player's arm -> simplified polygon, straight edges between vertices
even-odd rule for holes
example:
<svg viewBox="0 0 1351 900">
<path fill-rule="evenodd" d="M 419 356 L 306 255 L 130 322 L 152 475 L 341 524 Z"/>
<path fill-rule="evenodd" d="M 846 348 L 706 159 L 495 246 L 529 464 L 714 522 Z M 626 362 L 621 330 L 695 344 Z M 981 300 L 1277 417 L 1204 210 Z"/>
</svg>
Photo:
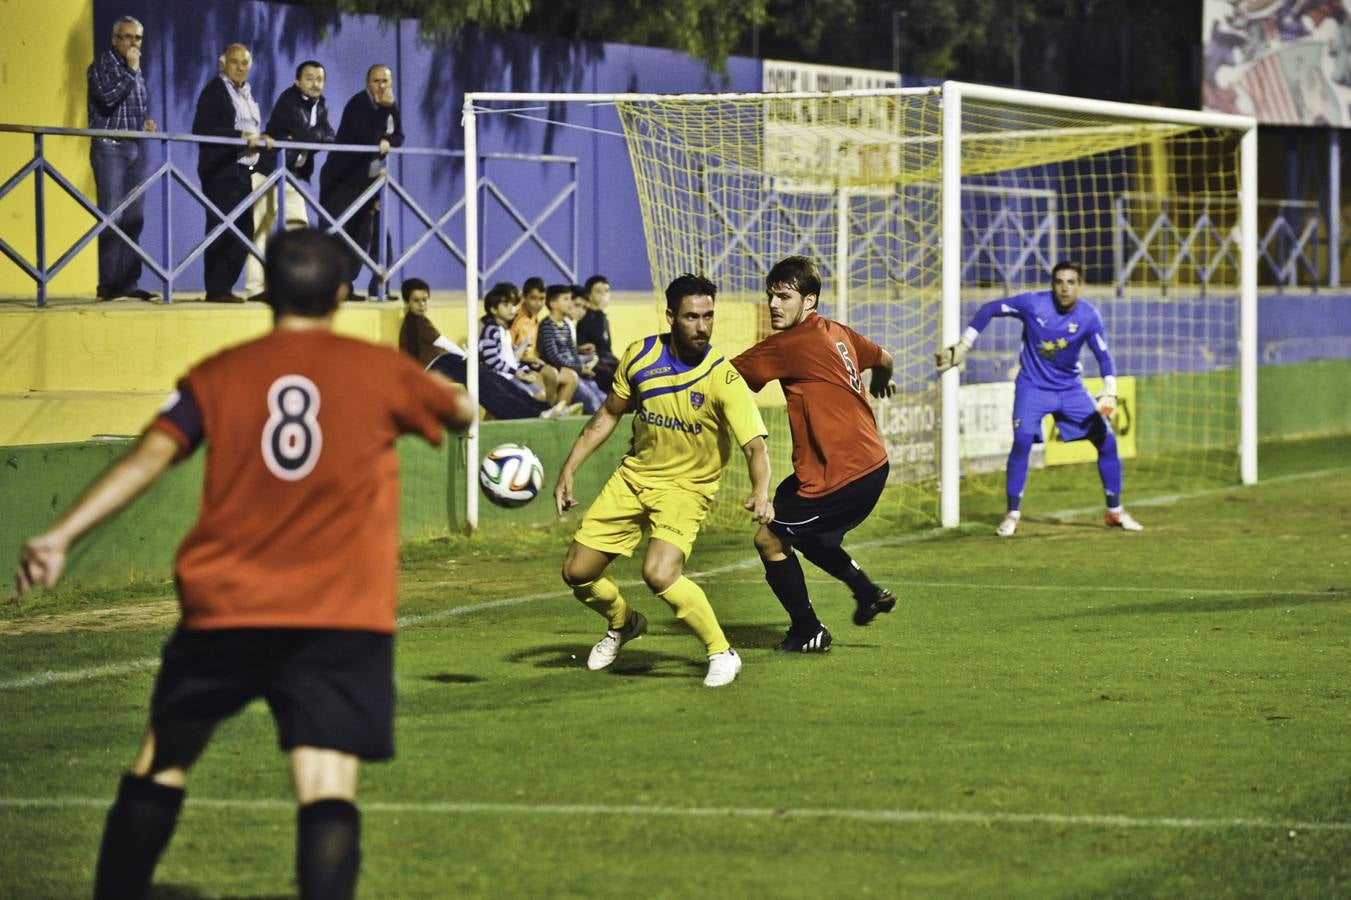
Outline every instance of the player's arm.
<svg viewBox="0 0 1351 900">
<path fill-rule="evenodd" d="M 1020 310 L 1019 302 L 1023 294 L 1019 296 L 992 301 L 981 306 L 957 342 L 941 349 L 935 355 L 937 369 L 940 374 L 961 365 L 980 334 L 993 318 L 1000 316 L 1016 316 Z"/>
<path fill-rule="evenodd" d="M 48 531 L 25 542 L 21 549 L 19 565 L 16 575 L 16 600 L 22 597 L 37 583 L 51 588 L 58 582 L 69 550 L 79 539 L 122 508 L 156 481 L 169 468 L 179 451 L 179 444 L 163 431 L 152 429 L 144 434 L 136 445 L 114 463 Z"/>
<path fill-rule="evenodd" d="M 870 370 L 869 392 L 875 398 L 881 399 L 892 395 L 895 390 L 895 385 L 892 380 L 894 369 L 894 361 L 889 352 L 879 347 L 880 353 L 879 361 Z"/>
<path fill-rule="evenodd" d="M 628 407 L 628 400 L 610 392 L 605 402 L 589 420 L 576 439 L 560 471 L 554 493 L 557 513 L 561 516 L 565 512 L 578 504 L 572 492 L 575 473 L 592 453 L 606 441 L 614 431 Z"/>
<path fill-rule="evenodd" d="M 751 514 L 753 521 L 759 524 L 768 524 L 774 518 L 774 510 L 769 496 L 771 469 L 764 435 L 758 435 L 742 447 L 746 459 L 751 485 L 751 493 L 743 505 Z"/>
<path fill-rule="evenodd" d="M 1089 335 L 1087 342 L 1098 363 L 1099 371 L 1103 381 L 1103 390 L 1096 399 L 1096 404 L 1100 414 L 1110 419 L 1117 407 L 1117 392 L 1116 371 L 1100 321 Z"/>
<path fill-rule="evenodd" d="M 454 430 L 463 432 L 469 428 L 476 419 L 478 407 L 469 394 L 465 386 L 454 382 L 438 373 L 434 373 L 445 382 L 445 386 L 455 394 L 456 400 L 454 411 L 442 418 L 443 424 Z"/>
</svg>

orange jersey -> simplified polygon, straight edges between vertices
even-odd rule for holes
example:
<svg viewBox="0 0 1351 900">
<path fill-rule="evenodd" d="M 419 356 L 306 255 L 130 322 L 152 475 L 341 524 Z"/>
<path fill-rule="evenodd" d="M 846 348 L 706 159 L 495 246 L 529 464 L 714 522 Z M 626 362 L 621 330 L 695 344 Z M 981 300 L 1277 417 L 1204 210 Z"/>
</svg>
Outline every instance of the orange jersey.
<svg viewBox="0 0 1351 900">
<path fill-rule="evenodd" d="M 512 345 L 516 349 L 518 360 L 531 363 L 540 361 L 537 350 L 538 332 L 538 320 L 523 310 L 518 311 L 510 326 L 509 332 Z"/>
<path fill-rule="evenodd" d="M 846 326 L 814 314 L 790 329 L 774 333 L 731 361 L 753 391 L 760 391 L 770 380 L 779 380 L 785 395 L 792 439 L 792 461 L 802 497 L 825 495 L 881 467 L 888 459 L 867 396 L 861 374 L 881 361 L 881 347 Z"/>
<path fill-rule="evenodd" d="M 456 414 L 458 395 L 398 351 L 323 331 L 283 330 L 227 350 L 198 364 L 180 381 L 178 391 L 151 425 L 177 440 L 185 457 L 202 441 L 208 445 L 199 517 L 178 550 L 175 570 L 185 629 L 270 627 L 348 629 L 392 633 L 395 627 L 398 548 L 398 462 L 393 443 L 398 435 L 411 432 L 439 445 L 443 420 Z"/>
</svg>

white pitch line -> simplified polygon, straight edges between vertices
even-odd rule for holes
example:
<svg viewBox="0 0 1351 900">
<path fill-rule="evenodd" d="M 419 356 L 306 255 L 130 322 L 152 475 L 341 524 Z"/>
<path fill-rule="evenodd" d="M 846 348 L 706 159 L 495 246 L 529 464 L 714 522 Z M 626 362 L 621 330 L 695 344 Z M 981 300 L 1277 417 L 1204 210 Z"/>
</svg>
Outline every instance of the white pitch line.
<svg viewBox="0 0 1351 900">
<path fill-rule="evenodd" d="M 1064 589 L 1078 593 L 1101 592 L 1105 593 L 1184 594 L 1188 596 L 1205 595 L 1246 595 L 1292 597 L 1304 596 L 1327 597 L 1338 597 L 1348 593 L 1347 589 L 1333 588 L 1318 590 L 1278 590 L 1160 587 L 1153 587 L 1067 584 Z M 1046 584 L 1028 585 L 1000 583 L 977 583 L 954 581 L 925 581 L 906 579 L 899 582 L 904 587 L 956 588 L 997 590 L 1001 592 L 1022 591 L 1049 592 L 1055 588 Z M 746 579 L 721 582 L 725 584 L 753 584 L 762 583 L 763 579 Z M 829 577 L 811 576 L 807 582 L 830 583 Z"/>
<path fill-rule="evenodd" d="M 0 692 L 79 682 L 105 677 L 114 677 L 152 668 L 159 663 L 158 656 L 81 669 L 61 671 L 46 671 L 0 682 Z M 397 620 L 400 628 L 435 622 L 492 609 L 512 606 L 543 599 L 567 597 L 567 592 L 557 591 L 499 599 L 430 613 L 404 616 Z M 1168 505 L 1184 500 L 1234 492 L 1253 486 L 1235 485 L 1229 487 L 1137 500 L 1134 505 Z M 856 548 L 884 547 L 924 541 L 941 532 L 937 530 L 852 544 Z M 691 578 L 709 577 L 760 566 L 758 556 L 707 570 L 689 573 Z M 1270 478 L 1260 482 L 1257 486 L 1345 473 L 1348 467 L 1333 468 Z M 1098 512 L 1099 507 L 1088 507 L 1048 513 L 1048 517 L 1061 518 Z M 636 587 L 642 585 L 640 580 L 620 582 L 621 587 Z M 946 586 L 940 583 L 911 582 L 928 586 Z M 953 585 L 958 586 L 984 587 L 984 585 Z M 1136 587 L 1136 591 L 1149 591 Z M 1298 592 L 1281 592 L 1294 595 Z"/>
<path fill-rule="evenodd" d="M 687 807 L 654 805 L 554 804 L 451 802 L 378 802 L 360 802 L 362 812 L 443 815 L 495 815 L 669 818 L 733 818 L 783 820 L 841 820 L 896 824 L 1017 825 L 1038 825 L 1128 828 L 1279 830 L 1290 832 L 1351 832 L 1351 822 L 1281 820 L 1241 817 L 1143 817 L 1122 815 L 863 809 L 738 807 Z M 107 808 L 112 798 L 67 797 L 63 798 L 0 798 L 0 809 Z M 199 798 L 195 796 L 188 802 L 193 806 L 231 810 L 292 812 L 295 804 L 279 799 L 252 800 Z"/>
<path fill-rule="evenodd" d="M 0 691 L 45 687 L 60 684 L 72 683 L 104 677 L 118 676 L 156 667 L 161 660 L 157 657 L 143 658 L 82 669 L 63 671 L 46 671 L 0 682 Z"/>
</svg>

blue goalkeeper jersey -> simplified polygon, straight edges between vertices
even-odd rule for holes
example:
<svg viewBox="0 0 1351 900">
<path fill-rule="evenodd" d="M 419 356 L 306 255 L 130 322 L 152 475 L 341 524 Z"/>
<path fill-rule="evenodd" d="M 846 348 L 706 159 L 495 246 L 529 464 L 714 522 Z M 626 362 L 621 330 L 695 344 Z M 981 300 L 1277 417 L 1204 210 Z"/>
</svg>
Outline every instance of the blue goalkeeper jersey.
<svg viewBox="0 0 1351 900">
<path fill-rule="evenodd" d="M 1085 342 L 1097 359 L 1100 376 L 1116 375 L 1099 314 L 1092 305 L 1081 299 L 1067 312 L 1059 312 L 1051 292 L 1047 290 L 1025 293 L 984 304 L 973 318 L 970 327 L 980 333 L 994 317 L 1016 317 L 1023 322 L 1022 346 L 1018 382 L 1038 389 L 1063 390 L 1081 384 L 1082 365 L 1078 357 Z"/>
</svg>

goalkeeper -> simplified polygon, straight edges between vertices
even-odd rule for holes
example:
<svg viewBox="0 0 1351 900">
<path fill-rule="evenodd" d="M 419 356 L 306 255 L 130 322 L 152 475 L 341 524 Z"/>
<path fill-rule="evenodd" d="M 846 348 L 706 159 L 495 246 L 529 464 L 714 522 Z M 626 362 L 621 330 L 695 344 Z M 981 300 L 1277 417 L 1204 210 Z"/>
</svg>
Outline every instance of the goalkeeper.
<svg viewBox="0 0 1351 900">
<path fill-rule="evenodd" d="M 1135 532 L 1144 528 L 1121 507 L 1122 469 L 1116 438 L 1109 421 L 1117 403 L 1115 371 L 1098 311 L 1090 303 L 1078 300 L 1083 276 L 1077 263 L 1062 261 L 1053 266 L 1050 291 L 1033 291 L 982 305 L 959 341 L 935 355 L 940 374 L 961 364 L 982 330 L 995 317 L 1017 317 L 1023 324 L 1020 369 L 1016 379 L 1013 418 L 1014 436 L 1006 467 L 1007 514 L 995 531 L 1002 538 L 1015 534 L 1021 514 L 1020 506 L 1027 479 L 1032 445 L 1043 440 L 1040 424 L 1047 413 L 1055 417 L 1065 442 L 1087 438 L 1097 449 L 1099 471 L 1106 498 L 1106 526 Z M 1096 358 L 1104 384 L 1103 392 L 1095 401 L 1082 382 L 1080 352 L 1086 343 Z"/>
</svg>

